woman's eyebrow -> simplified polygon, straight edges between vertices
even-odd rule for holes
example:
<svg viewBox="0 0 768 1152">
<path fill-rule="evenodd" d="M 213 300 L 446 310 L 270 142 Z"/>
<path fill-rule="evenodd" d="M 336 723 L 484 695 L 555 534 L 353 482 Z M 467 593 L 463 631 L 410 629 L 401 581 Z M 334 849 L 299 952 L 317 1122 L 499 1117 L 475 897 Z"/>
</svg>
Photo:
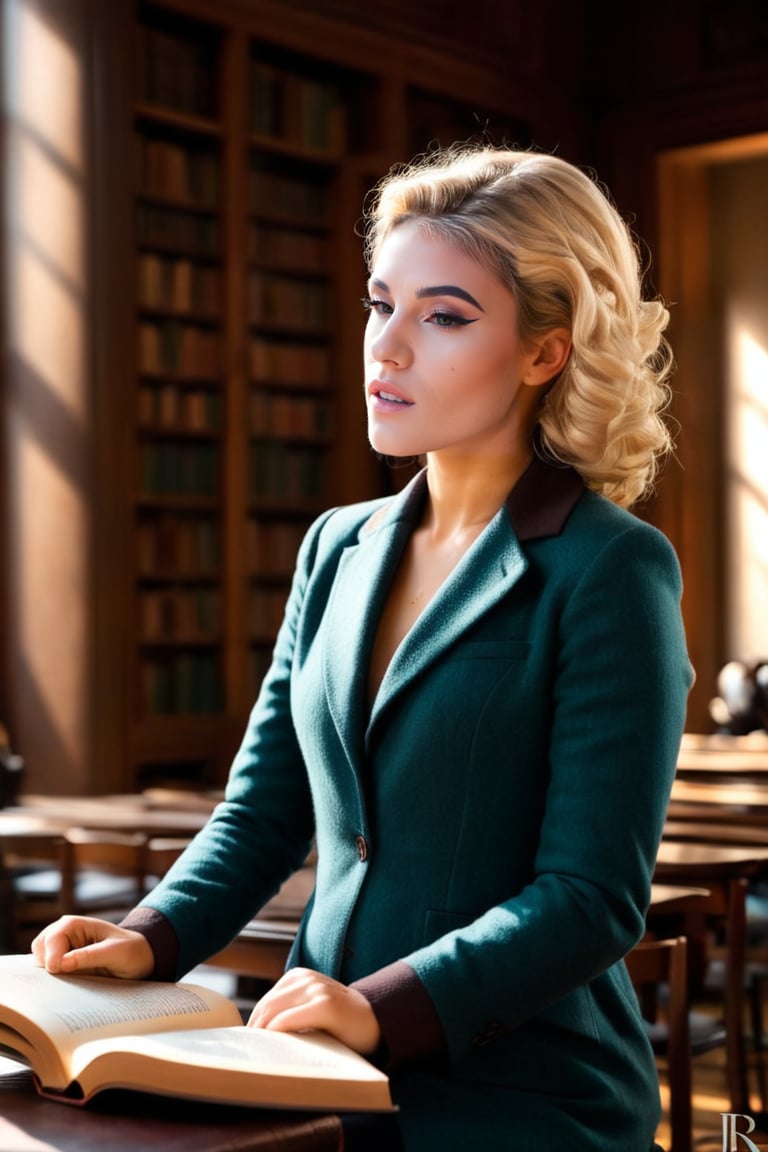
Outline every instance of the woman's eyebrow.
<svg viewBox="0 0 768 1152">
<path fill-rule="evenodd" d="M 473 296 L 460 287 L 451 285 L 439 285 L 417 289 L 416 294 L 417 298 L 444 296 L 454 296 L 467 302 L 484 312 L 483 308 Z"/>
<path fill-rule="evenodd" d="M 460 287 L 451 285 L 440 285 L 420 288 L 415 291 L 416 298 L 422 298 L 444 296 L 453 296 L 469 303 L 484 312 L 483 308 L 473 296 Z M 370 285 L 389 294 L 390 290 L 386 283 L 374 277 L 370 281 Z"/>
</svg>

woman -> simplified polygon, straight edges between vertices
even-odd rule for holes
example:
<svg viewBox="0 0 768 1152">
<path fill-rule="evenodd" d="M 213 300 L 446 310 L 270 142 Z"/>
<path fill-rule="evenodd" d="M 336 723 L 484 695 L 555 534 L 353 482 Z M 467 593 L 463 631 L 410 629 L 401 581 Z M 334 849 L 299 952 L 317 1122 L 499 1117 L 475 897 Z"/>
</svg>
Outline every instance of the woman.
<svg viewBox="0 0 768 1152">
<path fill-rule="evenodd" d="M 224 802 L 175 868 L 120 928 L 81 918 L 59 920 L 33 943 L 35 956 L 53 972 L 101 967 L 118 975 L 176 978 L 227 942 L 301 862 L 317 836 L 317 882 L 285 975 L 253 1010 L 252 1026 L 289 1030 L 324 1028 L 389 1070 L 405 1149 L 567 1149 L 571 1152 L 649 1152 L 660 1113 L 655 1067 L 622 958 L 640 937 L 692 679 L 681 626 L 679 568 L 668 541 L 625 509 L 648 491 L 670 439 L 661 415 L 667 400 L 666 312 L 660 302 L 643 302 L 636 251 L 618 215 L 592 180 L 560 158 L 500 149 L 459 148 L 429 157 L 381 183 L 369 217 L 365 387 L 371 445 L 386 457 L 426 456 L 426 468 L 396 497 L 330 511 L 313 524 L 302 546 L 274 658 L 231 772 Z"/>
</svg>

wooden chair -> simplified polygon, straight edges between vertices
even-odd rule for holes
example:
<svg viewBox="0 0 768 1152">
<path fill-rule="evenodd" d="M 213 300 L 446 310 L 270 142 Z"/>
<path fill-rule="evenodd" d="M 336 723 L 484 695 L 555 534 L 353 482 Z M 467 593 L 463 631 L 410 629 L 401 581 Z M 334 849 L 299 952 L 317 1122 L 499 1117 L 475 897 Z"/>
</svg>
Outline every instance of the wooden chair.
<svg viewBox="0 0 768 1152">
<path fill-rule="evenodd" d="M 147 836 L 73 827 L 57 837 L 46 834 L 3 838 L 3 902 L 6 907 L 4 922 L 8 926 L 3 946 L 9 951 L 27 951 L 36 933 L 63 913 L 76 913 L 118 920 L 141 898 L 147 887 Z M 169 848 L 167 842 L 162 842 L 162 851 L 153 857 L 154 868 L 164 868 Z M 175 843 L 176 855 L 181 850 Z"/>
<path fill-rule="evenodd" d="M 745 1027 L 746 989 L 746 903 L 749 868 L 746 856 L 742 868 L 732 854 L 726 852 L 718 865 L 710 851 L 714 846 L 681 844 L 673 846 L 662 844 L 655 879 L 668 882 L 706 885 L 709 892 L 700 914 L 707 931 L 719 938 L 719 950 L 723 960 L 723 974 L 720 986 L 712 989 L 722 1000 L 721 1018 L 708 1017 L 694 1021 L 706 1027 L 690 1027 L 693 1054 L 700 1054 L 718 1047 L 726 1047 L 726 1075 L 731 1111 L 741 1113 L 750 1112 L 747 1071 L 751 1049 Z M 691 942 L 689 938 L 688 945 L 689 991 L 692 998 L 697 989 L 691 986 L 691 975 L 696 976 L 696 965 L 691 965 Z M 711 959 L 711 951 L 704 956 L 706 971 Z"/>
<path fill-rule="evenodd" d="M 692 1141 L 691 1064 L 691 1051 L 689 1030 L 686 941 L 684 936 L 663 940 L 643 940 L 625 958 L 630 977 L 647 1012 L 649 989 L 652 994 L 650 1002 L 656 1005 L 656 993 L 661 984 L 668 988 L 663 1038 L 666 1060 L 670 1105 L 671 1152 L 691 1152 Z M 655 1019 L 648 1021 L 651 1041 L 654 1046 L 654 1029 L 657 1023 Z"/>
<path fill-rule="evenodd" d="M 38 834 L 3 835 L 0 865 L 0 906 L 2 935 L 0 950 L 15 953 L 28 951 L 32 940 L 45 925 L 58 917 L 60 910 L 61 874 L 59 860 L 59 837 L 48 833 Z"/>
<path fill-rule="evenodd" d="M 760 865 L 759 854 L 765 854 L 768 843 L 768 825 L 751 823 L 744 811 L 737 807 L 731 821 L 725 815 L 719 820 L 667 820 L 662 843 L 691 844 L 693 852 L 699 856 L 702 846 L 716 852 L 742 852 L 747 863 L 745 881 L 742 890 L 744 905 L 743 947 L 737 947 L 736 958 L 728 954 L 733 947 L 733 935 L 738 929 L 732 925 L 729 949 L 721 945 L 722 992 L 725 1000 L 732 1000 L 732 1014 L 736 1013 L 736 1001 L 742 1001 L 742 1021 L 745 998 L 750 1009 L 752 1036 L 748 1037 L 742 1025 L 742 1041 L 745 1084 L 748 1069 L 754 1074 L 763 1110 L 768 1102 L 768 1085 L 766 1079 L 766 1064 L 768 1052 L 767 1034 L 763 1018 L 763 1002 L 768 981 L 768 911 L 765 898 L 767 868 L 765 862 Z M 711 969 L 708 981 L 710 987 L 717 981 Z M 752 856 L 755 867 L 748 864 Z"/>
<path fill-rule="evenodd" d="M 84 828 L 70 828 L 62 836 L 59 847 L 61 875 L 60 914 L 69 913 L 98 916 L 103 919 L 118 920 L 139 901 L 145 890 L 145 852 L 148 837 L 142 833 L 124 833 Z"/>
<path fill-rule="evenodd" d="M 188 837 L 151 836 L 147 839 L 144 850 L 143 868 L 144 872 L 143 881 L 144 892 L 149 891 L 166 873 L 186 848 L 190 841 Z"/>
</svg>

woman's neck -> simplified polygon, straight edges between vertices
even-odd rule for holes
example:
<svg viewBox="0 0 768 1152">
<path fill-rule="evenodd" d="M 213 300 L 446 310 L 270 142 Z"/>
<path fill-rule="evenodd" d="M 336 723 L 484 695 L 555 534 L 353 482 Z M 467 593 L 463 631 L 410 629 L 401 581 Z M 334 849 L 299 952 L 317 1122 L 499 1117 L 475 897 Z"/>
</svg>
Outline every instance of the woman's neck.
<svg viewBox="0 0 768 1152">
<path fill-rule="evenodd" d="M 529 445 L 524 451 L 504 457 L 460 458 L 452 457 L 448 459 L 441 453 L 430 454 L 427 458 L 427 478 L 429 498 L 422 527 L 435 541 L 455 539 L 464 535 L 476 535 L 496 514 L 510 492 L 527 468 L 533 456 L 533 449 Z"/>
</svg>

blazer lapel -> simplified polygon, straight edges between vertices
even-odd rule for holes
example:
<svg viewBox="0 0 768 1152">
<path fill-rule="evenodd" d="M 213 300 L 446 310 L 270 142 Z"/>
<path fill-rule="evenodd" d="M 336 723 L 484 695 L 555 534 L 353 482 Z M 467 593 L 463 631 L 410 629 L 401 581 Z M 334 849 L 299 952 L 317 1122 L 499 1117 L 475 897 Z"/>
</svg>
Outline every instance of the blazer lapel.
<svg viewBox="0 0 768 1152">
<path fill-rule="evenodd" d="M 354 769 L 359 767 L 364 749 L 364 735 L 367 722 L 367 675 L 375 632 L 386 595 L 414 525 L 418 520 L 426 494 L 426 479 L 421 473 L 389 503 L 381 507 L 361 529 L 357 541 L 341 553 L 331 596 L 325 611 L 326 630 L 322 661 L 325 691 L 329 709 L 346 755 Z"/>
<path fill-rule="evenodd" d="M 362 762 L 366 740 L 384 709 L 461 635 L 508 593 L 529 565 L 521 541 L 559 534 L 584 489 L 583 480 L 570 468 L 547 463 L 537 456 L 495 517 L 483 531 L 425 609 L 392 658 L 368 718 L 367 713 L 367 674 L 375 632 L 387 592 L 412 530 L 419 520 L 427 493 L 426 471 L 422 471 L 390 503 L 383 505 L 361 529 L 356 543 L 343 551 L 326 614 L 327 629 L 323 658 L 323 673 L 329 709 L 350 765 L 356 770 Z"/>
<path fill-rule="evenodd" d="M 374 726 L 383 709 L 414 680 L 487 611 L 504 597 L 528 567 L 528 562 L 510 523 L 506 510 L 502 508 L 473 544 L 424 610 L 393 656 L 377 695 L 370 718 L 369 730 Z"/>
</svg>

